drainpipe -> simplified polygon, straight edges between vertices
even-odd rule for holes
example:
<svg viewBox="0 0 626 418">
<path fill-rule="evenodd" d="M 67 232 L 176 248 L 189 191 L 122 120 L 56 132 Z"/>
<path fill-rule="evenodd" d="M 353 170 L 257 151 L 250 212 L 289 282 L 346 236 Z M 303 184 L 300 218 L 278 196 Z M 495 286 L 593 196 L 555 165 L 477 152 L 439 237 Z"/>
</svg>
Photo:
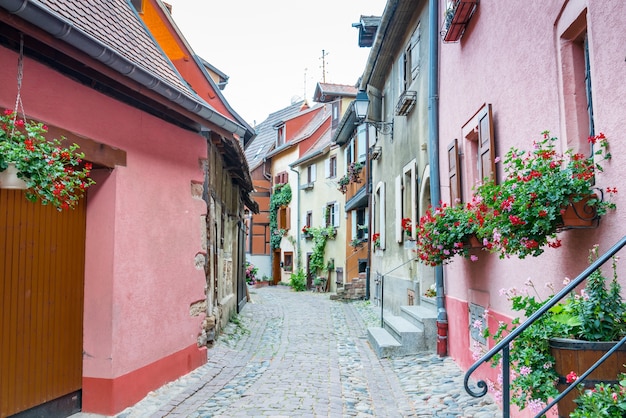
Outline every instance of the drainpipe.
<svg viewBox="0 0 626 418">
<path fill-rule="evenodd" d="M 296 170 L 290 165 L 290 170 L 296 173 L 297 177 L 297 198 L 296 202 L 297 208 L 297 242 L 296 246 L 297 256 L 296 260 L 297 268 L 296 272 L 302 268 L 301 247 L 301 229 L 300 225 L 301 221 L 300 200 L 300 172 Z"/>
<path fill-rule="evenodd" d="M 439 22 L 438 18 L 439 4 L 438 0 L 429 0 L 429 78 L 428 82 L 429 96 L 428 118 L 429 132 L 429 140 L 428 144 L 430 172 L 430 185 L 431 201 L 438 206 L 441 200 L 440 185 L 439 155 L 438 102 L 438 57 L 439 36 L 438 29 Z M 448 323 L 444 297 L 443 266 L 438 264 L 435 269 L 436 298 L 437 306 L 437 354 L 442 357 L 447 355 L 447 339 Z"/>
</svg>

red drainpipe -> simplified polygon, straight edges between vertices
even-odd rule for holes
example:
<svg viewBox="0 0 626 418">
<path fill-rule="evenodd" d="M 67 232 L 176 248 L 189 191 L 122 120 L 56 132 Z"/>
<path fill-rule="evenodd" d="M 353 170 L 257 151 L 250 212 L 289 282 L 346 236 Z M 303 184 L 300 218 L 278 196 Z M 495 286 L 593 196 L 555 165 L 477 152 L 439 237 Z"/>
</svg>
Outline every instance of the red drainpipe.
<svg viewBox="0 0 626 418">
<path fill-rule="evenodd" d="M 443 357 L 447 356 L 447 338 L 448 322 L 439 320 L 437 322 L 437 355 Z"/>
</svg>

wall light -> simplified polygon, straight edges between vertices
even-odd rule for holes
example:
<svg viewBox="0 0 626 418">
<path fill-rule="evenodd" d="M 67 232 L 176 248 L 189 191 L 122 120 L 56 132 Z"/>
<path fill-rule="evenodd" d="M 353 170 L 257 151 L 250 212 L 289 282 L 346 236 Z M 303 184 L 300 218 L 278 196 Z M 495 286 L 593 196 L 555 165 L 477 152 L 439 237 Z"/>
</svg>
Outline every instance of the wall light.
<svg viewBox="0 0 626 418">
<path fill-rule="evenodd" d="M 390 122 L 372 121 L 367 118 L 370 101 L 366 91 L 360 89 L 356 96 L 355 101 L 354 107 L 355 113 L 359 121 L 375 127 L 378 133 L 387 134 L 391 135 L 391 140 L 393 140 L 393 120 Z"/>
</svg>

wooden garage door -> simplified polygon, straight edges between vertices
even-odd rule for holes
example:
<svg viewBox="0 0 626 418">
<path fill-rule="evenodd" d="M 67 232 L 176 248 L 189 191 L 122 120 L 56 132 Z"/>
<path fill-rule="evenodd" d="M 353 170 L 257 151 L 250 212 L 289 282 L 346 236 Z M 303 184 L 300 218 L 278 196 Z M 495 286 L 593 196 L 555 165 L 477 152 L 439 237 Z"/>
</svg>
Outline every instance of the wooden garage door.
<svg viewBox="0 0 626 418">
<path fill-rule="evenodd" d="M 85 237 L 85 205 L 84 201 L 74 210 L 59 212 L 52 207 L 26 201 L 23 191 L 0 190 L 0 418 L 5 417 L 80 391 L 82 371 L 82 334 Z"/>
</svg>

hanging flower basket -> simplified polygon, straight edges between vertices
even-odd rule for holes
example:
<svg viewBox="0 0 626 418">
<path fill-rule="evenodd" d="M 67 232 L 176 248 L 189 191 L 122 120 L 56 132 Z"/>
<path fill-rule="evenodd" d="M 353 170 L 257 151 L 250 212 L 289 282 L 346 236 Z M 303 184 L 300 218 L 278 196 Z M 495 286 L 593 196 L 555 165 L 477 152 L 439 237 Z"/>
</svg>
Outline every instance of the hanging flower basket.
<svg viewBox="0 0 626 418">
<path fill-rule="evenodd" d="M 45 205 L 50 204 L 60 210 L 74 208 L 85 193 L 88 187 L 95 183 L 89 176 L 92 168 L 91 163 L 83 163 L 84 154 L 78 152 L 79 145 L 74 144 L 67 148 L 62 147 L 59 139 L 46 139 L 48 128 L 41 123 L 30 121 L 18 117 L 17 113 L 11 110 L 5 110 L 0 116 L 0 172 L 14 172 L 26 185 L 26 198 L 34 202 L 38 200 Z"/>
<path fill-rule="evenodd" d="M 0 172 L 0 189 L 7 189 L 24 190 L 29 188 L 26 182 L 18 177 L 18 171 L 14 163 L 8 163 L 5 170 Z"/>
</svg>

